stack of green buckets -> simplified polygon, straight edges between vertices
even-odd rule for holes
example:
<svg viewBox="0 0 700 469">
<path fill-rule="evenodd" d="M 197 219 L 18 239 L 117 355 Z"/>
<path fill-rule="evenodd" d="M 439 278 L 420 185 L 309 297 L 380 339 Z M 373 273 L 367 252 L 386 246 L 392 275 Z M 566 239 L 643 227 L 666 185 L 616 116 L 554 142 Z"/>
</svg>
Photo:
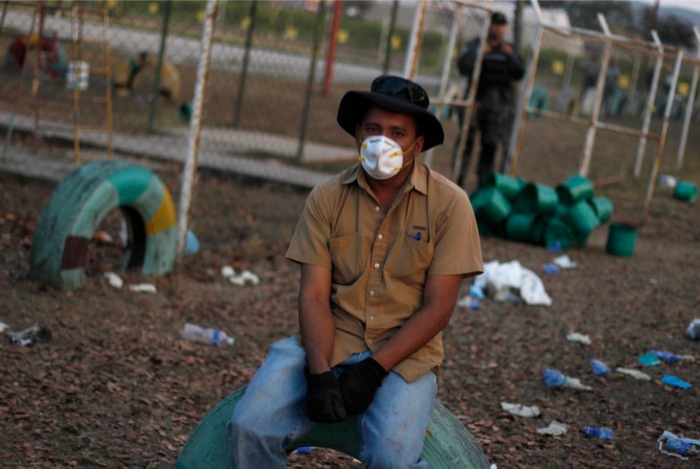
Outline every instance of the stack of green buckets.
<svg viewBox="0 0 700 469">
<path fill-rule="evenodd" d="M 611 218 L 613 207 L 611 201 L 605 197 L 595 196 L 591 180 L 576 174 L 554 188 L 535 183 L 526 183 L 523 179 L 492 173 L 487 179 L 486 183 L 470 196 L 481 234 L 498 236 L 515 241 L 526 242 L 544 246 L 556 250 L 565 250 L 576 244 L 584 246 L 591 231 Z"/>
</svg>

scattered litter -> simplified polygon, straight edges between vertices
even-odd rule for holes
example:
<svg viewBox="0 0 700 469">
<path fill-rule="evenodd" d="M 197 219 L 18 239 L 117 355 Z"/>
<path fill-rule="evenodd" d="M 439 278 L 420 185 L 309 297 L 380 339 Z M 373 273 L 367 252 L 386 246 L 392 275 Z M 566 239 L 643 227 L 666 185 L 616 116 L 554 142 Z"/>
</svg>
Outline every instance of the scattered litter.
<svg viewBox="0 0 700 469">
<path fill-rule="evenodd" d="M 557 240 L 547 245 L 547 250 L 550 252 L 562 252 L 563 248 L 561 242 Z"/>
<path fill-rule="evenodd" d="M 670 386 L 679 388 L 685 390 L 691 388 L 692 386 L 691 384 L 675 376 L 671 375 L 664 374 L 662 377 L 662 382 Z"/>
<path fill-rule="evenodd" d="M 478 300 L 474 298 L 472 298 L 469 305 L 470 309 L 475 310 L 479 310 L 480 308 L 480 304 Z"/>
<path fill-rule="evenodd" d="M 567 376 L 557 370 L 551 369 L 546 369 L 543 374 L 546 383 L 549 387 L 558 388 L 568 387 L 573 389 L 585 391 L 593 391 L 592 387 L 582 384 L 580 379 Z"/>
<path fill-rule="evenodd" d="M 577 266 L 577 263 L 572 261 L 569 257 L 568 255 L 561 255 L 563 256 L 556 257 L 552 262 L 559 267 L 564 269 L 569 268 L 573 268 Z"/>
<path fill-rule="evenodd" d="M 662 453 L 670 456 L 677 457 L 683 460 L 688 460 L 688 458 L 683 456 L 684 455 L 691 452 L 699 452 L 699 449 L 695 447 L 700 447 L 700 440 L 688 438 L 679 437 L 668 431 L 664 431 L 657 441 L 659 442 L 659 449 Z"/>
<path fill-rule="evenodd" d="M 584 426 L 582 430 L 585 433 L 590 436 L 597 437 L 597 438 L 613 440 L 615 437 L 613 430 L 609 428 L 605 427 L 594 427 Z"/>
<path fill-rule="evenodd" d="M 560 273 L 560 269 L 557 265 L 550 263 L 546 263 L 543 268 L 543 272 L 547 274 L 556 274 Z"/>
<path fill-rule="evenodd" d="M 469 308 L 471 305 L 472 297 L 468 295 L 467 295 L 458 300 L 456 306 L 462 308 Z"/>
<path fill-rule="evenodd" d="M 525 406 L 521 404 L 514 404 L 505 402 L 501 402 L 501 408 L 509 413 L 523 417 L 538 417 L 541 413 L 537 406 Z"/>
<path fill-rule="evenodd" d="M 676 178 L 672 176 L 663 174 L 658 176 L 658 180 L 659 184 L 666 187 L 675 188 L 678 182 Z"/>
<path fill-rule="evenodd" d="M 521 266 L 517 260 L 506 263 L 499 263 L 499 261 L 492 261 L 484 264 L 484 273 L 476 277 L 474 284 L 480 288 L 497 301 L 523 301 L 529 305 L 551 305 L 552 301 L 545 291 L 542 281 L 534 272 Z"/>
<path fill-rule="evenodd" d="M 13 344 L 18 344 L 22 346 L 28 346 L 33 344 L 36 342 L 49 342 L 51 339 L 51 331 L 39 322 L 36 322 L 27 328 L 21 331 L 9 332 L 7 333 Z"/>
<path fill-rule="evenodd" d="M 566 425 L 555 420 L 552 420 L 548 426 L 543 428 L 537 429 L 537 433 L 541 435 L 559 436 L 565 434 L 567 431 L 567 425 Z"/>
<path fill-rule="evenodd" d="M 594 374 L 599 375 L 609 375 L 611 371 L 609 367 L 603 362 L 596 359 L 589 359 L 588 361 L 592 366 Z"/>
<path fill-rule="evenodd" d="M 230 266 L 226 265 L 221 268 L 221 275 L 225 278 L 229 278 L 235 275 L 235 270 Z"/>
<path fill-rule="evenodd" d="M 224 332 L 216 329 L 208 328 L 203 328 L 194 324 L 186 323 L 184 326 L 182 333 L 183 338 L 217 346 L 224 345 L 234 345 L 234 338 L 229 336 Z"/>
<path fill-rule="evenodd" d="M 118 289 L 122 288 L 124 282 L 123 281 L 116 273 L 109 271 L 111 272 L 105 272 L 104 275 L 108 280 L 111 286 Z"/>
<path fill-rule="evenodd" d="M 668 362 L 672 362 L 681 361 L 680 357 L 674 354 L 665 351 L 653 350 L 649 353 L 651 353 L 657 356 L 660 360 Z"/>
<path fill-rule="evenodd" d="M 638 360 L 642 365 L 647 366 L 655 366 L 659 364 L 660 360 L 658 356 L 652 353 L 648 353 L 639 357 Z"/>
<path fill-rule="evenodd" d="M 566 339 L 573 342 L 578 342 L 583 344 L 586 345 L 591 345 L 591 340 L 589 336 L 577 332 L 574 332 L 567 334 Z"/>
<path fill-rule="evenodd" d="M 233 275 L 228 278 L 231 283 L 238 286 L 244 286 L 250 284 L 255 285 L 259 285 L 259 277 L 255 274 L 245 269 L 240 275 Z"/>
<path fill-rule="evenodd" d="M 194 233 L 189 229 L 186 236 L 185 255 L 192 255 L 198 252 L 200 248 L 200 243 L 198 239 Z"/>
<path fill-rule="evenodd" d="M 689 325 L 686 331 L 686 334 L 688 338 L 695 340 L 700 340 L 700 319 L 694 319 Z"/>
<path fill-rule="evenodd" d="M 6 324 L 2 322 L 0 322 L 0 333 L 5 331 L 5 330 L 9 329 L 9 326 Z"/>
<path fill-rule="evenodd" d="M 470 293 L 469 295 L 473 298 L 479 299 L 483 299 L 485 298 L 485 294 L 482 288 L 474 284 L 473 283 L 470 287 Z"/>
<path fill-rule="evenodd" d="M 621 373 L 626 374 L 640 380 L 649 381 L 651 381 L 652 377 L 647 374 L 638 370 L 618 367 L 616 371 Z"/>
<path fill-rule="evenodd" d="M 139 284 L 129 285 L 129 290 L 134 292 L 149 293 L 156 293 L 157 291 L 156 286 L 152 284 L 146 283 L 143 283 Z"/>
</svg>

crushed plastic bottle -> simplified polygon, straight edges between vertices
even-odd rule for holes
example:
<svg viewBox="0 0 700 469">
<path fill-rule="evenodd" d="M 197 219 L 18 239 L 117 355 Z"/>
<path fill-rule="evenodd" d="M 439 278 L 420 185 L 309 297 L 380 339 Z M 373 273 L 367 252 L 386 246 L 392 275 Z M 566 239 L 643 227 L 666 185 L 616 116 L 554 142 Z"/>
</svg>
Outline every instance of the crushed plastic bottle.
<svg viewBox="0 0 700 469">
<path fill-rule="evenodd" d="M 591 345 L 591 340 L 589 336 L 585 334 L 582 334 L 577 332 L 568 333 L 566 337 L 568 341 L 577 342 L 581 343 L 585 345 Z"/>
<path fill-rule="evenodd" d="M 652 353 L 648 353 L 639 357 L 638 360 L 642 365 L 647 366 L 654 366 L 659 365 L 660 361 L 659 357 Z"/>
<path fill-rule="evenodd" d="M 548 426 L 541 428 L 537 429 L 537 433 L 541 435 L 559 436 L 565 434 L 567 431 L 567 425 L 566 425 L 555 420 L 552 420 Z"/>
<path fill-rule="evenodd" d="M 680 439 L 669 439 L 664 446 L 666 450 L 675 453 L 683 455 L 690 451 L 692 447 L 692 445 Z"/>
<path fill-rule="evenodd" d="M 675 376 L 671 375 L 664 374 L 662 377 L 662 382 L 670 386 L 675 387 L 686 390 L 692 387 L 691 384 Z"/>
<path fill-rule="evenodd" d="M 597 438 L 613 440 L 615 437 L 613 430 L 609 428 L 605 427 L 597 427 L 583 426 L 583 432 L 590 436 L 597 437 Z"/>
<path fill-rule="evenodd" d="M 700 340 L 700 319 L 694 319 L 689 325 L 686 331 L 686 334 L 688 338 L 695 340 Z"/>
<path fill-rule="evenodd" d="M 560 273 L 560 268 L 556 265 L 552 263 L 546 263 L 543 268 L 543 272 L 547 274 L 556 274 Z"/>
<path fill-rule="evenodd" d="M 660 360 L 668 362 L 674 362 L 682 360 L 679 356 L 669 352 L 656 350 L 651 350 L 653 351 L 649 352 L 657 356 Z"/>
<path fill-rule="evenodd" d="M 567 378 L 564 374 L 557 370 L 553 369 L 547 369 L 543 372 L 543 376 L 547 386 L 554 388 L 560 388 L 565 387 L 567 382 Z"/>
<path fill-rule="evenodd" d="M 619 367 L 615 370 L 621 373 L 626 374 L 640 380 L 649 381 L 651 381 L 652 377 L 647 374 L 638 370 Z"/>
<path fill-rule="evenodd" d="M 478 300 L 474 298 L 472 298 L 470 302 L 470 309 L 474 310 L 478 310 L 481 308 Z"/>
<path fill-rule="evenodd" d="M 538 417 L 541 413 L 540 409 L 536 406 L 526 406 L 522 404 L 516 404 L 505 402 L 501 402 L 501 408 L 509 413 L 523 417 Z"/>
<path fill-rule="evenodd" d="M 193 324 L 187 323 L 184 327 L 182 333 L 183 338 L 217 346 L 224 345 L 234 345 L 234 338 L 230 337 L 224 332 L 219 330 L 208 328 L 203 328 Z"/>
<path fill-rule="evenodd" d="M 479 299 L 483 299 L 485 298 L 485 294 L 483 290 L 480 286 L 474 284 L 470 286 L 470 291 L 469 295 L 473 298 Z"/>
<path fill-rule="evenodd" d="M 688 458 L 683 456 L 690 452 L 696 452 L 699 450 L 693 446 L 697 446 L 700 447 L 700 440 L 688 438 L 679 437 L 668 431 L 664 431 L 660 437 L 657 440 L 659 444 L 659 450 L 663 453 L 670 456 L 676 457 L 682 460 L 688 460 Z"/>
<path fill-rule="evenodd" d="M 589 359 L 588 361 L 592 366 L 594 374 L 599 375 L 609 375 L 611 371 L 609 367 L 603 362 L 595 359 Z"/>
</svg>

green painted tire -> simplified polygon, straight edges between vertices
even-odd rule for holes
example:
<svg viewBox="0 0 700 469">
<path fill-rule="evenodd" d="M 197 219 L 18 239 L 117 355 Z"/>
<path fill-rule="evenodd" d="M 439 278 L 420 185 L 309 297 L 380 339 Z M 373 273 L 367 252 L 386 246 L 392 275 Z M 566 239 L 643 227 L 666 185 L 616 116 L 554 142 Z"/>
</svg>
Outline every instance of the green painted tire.
<svg viewBox="0 0 700 469">
<path fill-rule="evenodd" d="M 448 469 L 489 468 L 489 464 L 480 446 L 459 420 L 441 404 L 436 401 L 424 443 L 422 455 L 432 469 Z M 236 406 L 246 391 L 245 386 L 225 398 L 206 415 L 193 431 L 184 447 L 176 464 L 176 469 L 219 468 L 230 468 L 227 426 Z M 333 449 L 357 458 L 360 450 L 360 439 L 353 418 L 343 422 L 334 424 L 318 424 L 302 438 L 294 442 L 287 449 L 289 453 L 298 447 L 311 446 Z"/>
<path fill-rule="evenodd" d="M 85 264 L 88 245 L 94 232 L 108 213 L 117 208 L 121 209 L 127 224 L 129 243 L 122 267 L 140 267 L 145 275 L 162 275 L 172 271 L 177 251 L 176 216 L 170 192 L 158 177 L 150 170 L 120 161 L 102 160 L 81 165 L 62 180 L 43 209 L 33 237 L 30 261 L 30 277 L 64 290 L 74 290 L 86 284 Z"/>
</svg>

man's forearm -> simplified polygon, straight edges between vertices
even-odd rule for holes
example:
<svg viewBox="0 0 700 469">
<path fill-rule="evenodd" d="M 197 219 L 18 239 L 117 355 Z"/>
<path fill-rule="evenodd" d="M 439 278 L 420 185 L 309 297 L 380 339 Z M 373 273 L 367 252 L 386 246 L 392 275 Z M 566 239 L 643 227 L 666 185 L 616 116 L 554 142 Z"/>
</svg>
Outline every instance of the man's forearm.
<svg viewBox="0 0 700 469">
<path fill-rule="evenodd" d="M 329 370 L 335 336 L 335 326 L 333 317 L 328 303 L 320 302 L 311 298 L 309 299 L 300 299 L 299 304 L 299 320 L 303 347 L 306 351 L 309 364 L 309 369 L 311 373 L 321 373 Z"/>
</svg>

